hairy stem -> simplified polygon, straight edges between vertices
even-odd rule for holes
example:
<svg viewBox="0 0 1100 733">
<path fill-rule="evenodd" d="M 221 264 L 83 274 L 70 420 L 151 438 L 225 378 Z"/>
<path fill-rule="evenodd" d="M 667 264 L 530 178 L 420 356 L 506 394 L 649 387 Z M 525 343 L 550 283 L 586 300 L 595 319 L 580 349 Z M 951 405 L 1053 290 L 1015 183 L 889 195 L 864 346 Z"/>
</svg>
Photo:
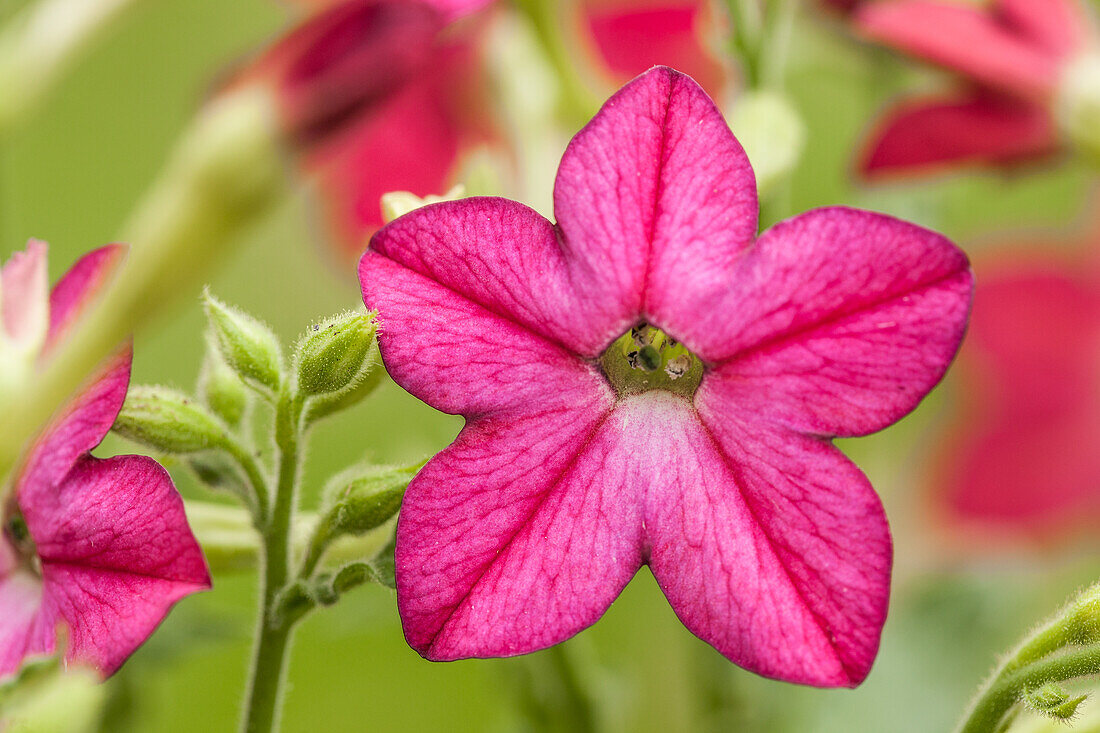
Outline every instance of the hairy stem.
<svg viewBox="0 0 1100 733">
<path fill-rule="evenodd" d="M 1020 698 L 1023 691 L 1050 682 L 1063 682 L 1073 679 L 1100 673 L 1100 644 L 1075 649 L 1055 656 L 1046 657 L 1010 671 L 1004 668 L 990 680 L 980 692 L 967 715 L 958 729 L 958 733 L 994 733 L 999 730 L 1003 720 Z"/>
<path fill-rule="evenodd" d="M 288 393 L 285 387 L 276 409 L 276 443 L 279 454 L 278 478 L 270 520 L 263 530 L 261 607 L 250 679 L 248 700 L 242 728 L 247 733 L 268 733 L 277 729 L 292 625 L 274 613 L 280 593 L 287 584 L 291 550 L 291 527 L 296 498 L 300 467 L 299 444 L 302 402 Z"/>
</svg>

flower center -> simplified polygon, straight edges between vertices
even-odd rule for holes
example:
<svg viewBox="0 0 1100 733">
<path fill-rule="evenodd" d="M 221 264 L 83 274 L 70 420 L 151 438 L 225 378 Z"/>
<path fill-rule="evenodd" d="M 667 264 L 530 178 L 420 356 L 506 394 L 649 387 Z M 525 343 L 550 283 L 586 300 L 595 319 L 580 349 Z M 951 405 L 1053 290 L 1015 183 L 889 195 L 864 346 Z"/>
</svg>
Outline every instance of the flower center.
<svg viewBox="0 0 1100 733">
<path fill-rule="evenodd" d="M 620 396 L 630 395 L 652 390 L 665 390 L 690 399 L 701 382 L 704 366 L 686 347 L 657 328 L 645 323 L 640 323 L 611 344 L 599 357 L 599 364 L 604 374 Z"/>
<path fill-rule="evenodd" d="M 14 508 L 6 514 L 3 526 L 3 538 L 14 550 L 22 566 L 37 576 L 41 577 L 41 565 L 37 553 L 36 547 L 25 520 L 18 508 Z"/>
</svg>

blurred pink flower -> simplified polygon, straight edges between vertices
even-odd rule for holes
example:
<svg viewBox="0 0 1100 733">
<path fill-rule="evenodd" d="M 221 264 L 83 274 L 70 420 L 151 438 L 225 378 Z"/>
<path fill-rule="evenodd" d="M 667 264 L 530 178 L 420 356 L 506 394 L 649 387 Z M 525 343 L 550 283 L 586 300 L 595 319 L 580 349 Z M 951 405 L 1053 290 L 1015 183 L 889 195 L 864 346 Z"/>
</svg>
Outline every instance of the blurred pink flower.
<svg viewBox="0 0 1100 733">
<path fill-rule="evenodd" d="M 93 665 L 104 675 L 112 674 L 158 625 L 176 601 L 211 584 L 203 556 L 187 524 L 181 500 L 164 468 L 145 456 L 122 456 L 101 460 L 89 454 L 110 429 L 127 393 L 131 358 L 129 347 L 116 355 L 58 415 L 32 445 L 14 479 L 12 499 L 3 509 L 3 530 L 0 536 L 0 677 L 16 671 L 25 657 L 53 653 L 59 626 L 67 630 L 67 662 Z M 22 339 L 26 333 L 38 330 L 45 358 L 91 299 L 123 253 L 120 246 L 108 246 L 87 254 L 46 294 L 44 243 L 32 241 L 24 253 L 17 253 L 3 269 L 1 282 L 4 331 L 0 339 Z"/>
<path fill-rule="evenodd" d="M 326 220 L 345 254 L 360 255 L 370 234 L 382 225 L 381 194 L 404 189 L 421 196 L 445 192 L 454 180 L 463 152 L 497 139 L 481 54 L 484 18 L 473 14 L 493 4 L 491 0 L 297 0 L 308 15 L 237 75 L 234 84 L 256 82 L 272 84 L 278 96 L 281 121 L 303 170 L 318 182 Z M 677 62 L 702 75 L 713 90 L 721 84 L 721 68 L 707 57 L 698 41 L 704 0 L 665 0 L 660 3 L 614 0 L 587 0 L 581 6 L 583 20 L 611 71 L 627 79 L 659 62 Z"/>
<path fill-rule="evenodd" d="M 1085 49 L 1087 22 L 1080 0 L 993 0 L 984 6 L 958 0 L 889 0 L 861 4 L 852 19 L 861 35 L 949 70 L 957 76 L 961 88 L 949 94 L 905 100 L 887 113 L 872 135 L 861 162 L 862 171 L 869 175 L 909 172 L 965 163 L 1004 164 L 1038 157 L 1057 151 L 1061 144 L 1052 106 L 1068 64 Z"/>
<path fill-rule="evenodd" d="M 1069 255 L 1052 252 L 1048 242 L 1000 250 L 995 258 L 976 263 L 979 276 L 968 345 L 964 350 L 960 377 L 965 380 L 968 407 L 945 448 L 946 460 L 935 478 L 948 523 L 971 532 L 978 527 L 1018 539 L 1020 535 L 1044 538 L 1074 529 L 1093 528 L 1100 513 L 1100 239 L 1095 234 Z"/>
<path fill-rule="evenodd" d="M 556 226 L 522 204 L 499 198 L 475 198 L 426 206 L 396 220 L 375 235 L 359 266 L 364 301 L 385 320 L 379 343 L 388 371 L 401 386 L 437 409 L 466 416 L 467 424 L 453 444 L 430 461 L 410 485 L 400 517 L 396 553 L 399 608 L 408 642 L 430 660 L 521 654 L 556 644 L 595 622 L 643 563 L 648 564 L 683 624 L 734 662 L 765 676 L 821 686 L 857 685 L 868 672 L 876 653 L 888 599 L 892 544 L 882 506 L 863 474 L 830 442 L 830 437 L 869 434 L 903 417 L 941 379 L 962 338 L 973 283 L 965 255 L 941 236 L 889 217 L 841 207 L 813 210 L 757 235 L 757 198 L 751 165 L 713 103 L 692 79 L 668 68 L 656 68 L 623 87 L 572 141 L 561 162 L 554 191 Z M 697 388 L 626 389 L 601 368 L 613 342 L 643 321 L 663 330 L 698 357 Z"/>
</svg>

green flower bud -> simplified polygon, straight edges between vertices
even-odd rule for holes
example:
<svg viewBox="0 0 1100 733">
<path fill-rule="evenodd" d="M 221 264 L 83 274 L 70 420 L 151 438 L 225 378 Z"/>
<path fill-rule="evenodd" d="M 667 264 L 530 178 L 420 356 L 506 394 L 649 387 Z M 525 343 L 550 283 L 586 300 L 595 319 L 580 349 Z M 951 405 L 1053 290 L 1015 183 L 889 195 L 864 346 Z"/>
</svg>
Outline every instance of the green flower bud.
<svg viewBox="0 0 1100 733">
<path fill-rule="evenodd" d="M 380 526 L 397 513 L 407 486 L 423 464 L 408 467 L 377 467 L 350 480 L 336 483 L 327 498 L 328 508 L 322 521 L 329 536 L 334 538 L 345 534 L 360 535 Z"/>
<path fill-rule="evenodd" d="M 233 370 L 228 367 L 214 344 L 209 344 L 197 386 L 199 395 L 207 406 L 230 427 L 237 427 L 243 418 L 247 408 L 249 395 L 242 381 Z"/>
<path fill-rule="evenodd" d="M 132 386 L 112 429 L 119 435 L 159 452 L 167 454 L 185 454 L 208 450 L 224 445 L 226 440 L 225 426 L 201 404 L 182 392 L 159 386 Z"/>
<path fill-rule="evenodd" d="M 317 600 L 321 605 L 330 606 L 336 603 L 343 594 L 358 586 L 376 579 L 376 574 L 374 570 L 369 564 L 362 562 L 357 562 L 346 565 L 334 574 L 326 574 L 318 577 L 314 590 Z"/>
<path fill-rule="evenodd" d="M 1061 720 L 1068 720 L 1074 717 L 1080 705 L 1088 696 L 1082 695 L 1071 697 L 1063 687 L 1055 682 L 1049 682 L 1037 688 L 1025 690 L 1022 696 L 1022 701 L 1026 707 L 1037 713 Z"/>
<path fill-rule="evenodd" d="M 770 197 L 779 185 L 789 177 L 798 165 L 805 143 L 806 133 L 805 126 L 797 111 L 784 96 L 775 92 L 763 90 L 754 90 L 742 93 L 727 117 L 730 127 L 742 145 L 750 161 L 756 176 L 760 200 L 764 200 Z"/>
<path fill-rule="evenodd" d="M 236 308 L 226 305 L 207 292 L 204 296 L 210 334 L 226 364 L 248 383 L 270 393 L 278 392 L 282 384 L 283 358 L 279 343 L 273 332 L 259 320 Z"/>
<path fill-rule="evenodd" d="M 378 323 L 372 314 L 348 312 L 313 325 L 297 345 L 295 359 L 297 365 L 298 387 L 301 394 L 308 396 L 332 394 L 353 385 L 359 378 L 365 367 L 369 367 L 368 357 L 375 338 Z"/>
<path fill-rule="evenodd" d="M 337 392 L 316 396 L 310 400 L 307 406 L 306 422 L 310 424 L 330 415 L 347 409 L 357 404 L 371 394 L 387 373 L 380 365 L 380 357 L 376 342 L 368 352 L 361 370 L 352 384 Z"/>
</svg>

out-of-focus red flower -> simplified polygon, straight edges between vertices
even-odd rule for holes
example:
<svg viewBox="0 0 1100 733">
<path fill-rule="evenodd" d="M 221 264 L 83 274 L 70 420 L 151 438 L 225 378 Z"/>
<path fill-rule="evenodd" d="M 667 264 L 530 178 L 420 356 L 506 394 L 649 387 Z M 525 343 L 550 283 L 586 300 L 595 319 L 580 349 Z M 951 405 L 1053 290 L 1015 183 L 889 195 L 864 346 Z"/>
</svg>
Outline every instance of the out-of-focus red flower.
<svg viewBox="0 0 1100 733">
<path fill-rule="evenodd" d="M 370 234 L 382 224 L 379 196 L 389 190 L 409 190 L 422 195 L 445 190 L 463 148 L 476 145 L 493 135 L 484 108 L 477 44 L 481 23 L 472 14 L 488 4 L 488 0 L 297 0 L 307 15 L 235 76 L 229 88 L 256 83 L 269 86 L 274 92 L 281 130 L 301 170 L 317 183 L 326 219 L 342 251 L 349 256 L 361 253 Z"/>
<path fill-rule="evenodd" d="M 346 255 L 358 254 L 382 221 L 379 197 L 387 191 L 408 190 L 420 196 L 441 193 L 451 186 L 463 151 L 494 140 L 495 132 L 479 46 L 485 24 L 479 11 L 494 3 L 490 0 L 297 0 L 294 4 L 305 12 L 304 18 L 235 76 L 230 87 L 259 82 L 274 89 L 282 131 L 304 173 L 317 182 L 327 221 Z M 673 63 L 697 75 L 707 88 L 716 94 L 722 79 L 720 66 L 707 57 L 700 39 L 705 0 L 665 0 L 658 2 L 611 0 L 585 0 L 580 9 L 583 24 L 612 74 L 627 79 L 658 63 Z"/>
<path fill-rule="evenodd" d="M 974 263 L 978 282 L 968 338 L 962 353 L 968 408 L 946 447 L 946 458 L 936 479 L 948 523 L 1019 536 L 1043 537 L 1068 528 L 1081 528 L 1100 517 L 1100 236 L 1100 232 L 1062 256 L 1048 246 L 1024 245 L 998 253 L 997 258 Z"/>
<path fill-rule="evenodd" d="M 688 73 L 713 96 L 719 96 L 724 75 L 722 69 L 713 55 L 707 52 L 706 30 L 713 22 L 709 10 L 709 3 L 704 0 L 582 0 L 580 7 L 588 31 L 604 63 L 620 82 L 626 81 L 656 65 L 667 65 Z"/>
<path fill-rule="evenodd" d="M 852 19 L 861 35 L 955 73 L 962 88 L 948 94 L 906 100 L 886 113 L 873 135 L 860 163 L 862 172 L 871 175 L 912 171 L 962 163 L 1002 164 L 1039 157 L 1056 151 L 1061 144 L 1052 106 L 1069 64 L 1085 50 L 1087 23 L 1080 0 L 995 0 L 983 6 L 955 0 L 890 0 L 860 4 Z"/>
</svg>

